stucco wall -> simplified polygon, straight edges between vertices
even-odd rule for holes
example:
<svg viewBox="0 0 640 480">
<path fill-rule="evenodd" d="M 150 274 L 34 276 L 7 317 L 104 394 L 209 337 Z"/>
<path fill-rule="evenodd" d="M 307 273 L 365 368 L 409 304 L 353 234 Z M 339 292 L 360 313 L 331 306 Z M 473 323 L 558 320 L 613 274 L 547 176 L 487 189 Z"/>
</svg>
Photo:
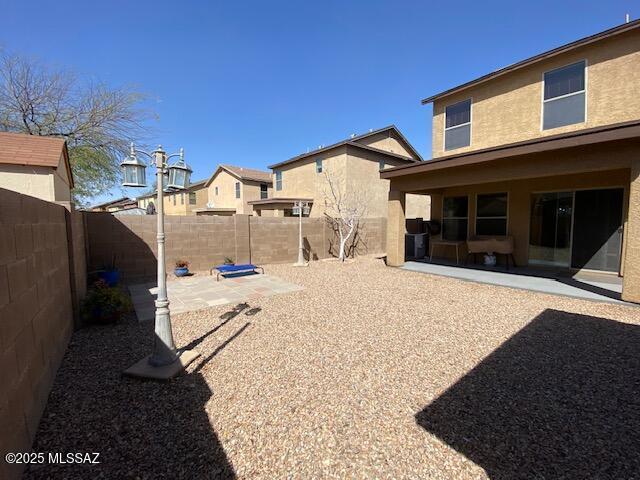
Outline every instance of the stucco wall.
<svg viewBox="0 0 640 480">
<path fill-rule="evenodd" d="M 3 459 L 6 452 L 29 452 L 54 378 L 67 346 L 73 327 L 73 304 L 71 292 L 75 281 L 71 280 L 69 253 L 82 250 L 81 244 L 69 250 L 65 207 L 0 188 L 0 454 Z M 0 478 L 7 479 L 20 478 L 21 465 L 8 465 L 0 460 Z"/>
<path fill-rule="evenodd" d="M 247 181 L 242 181 L 230 174 L 225 170 L 221 170 L 216 176 L 208 188 L 208 202 L 213 204 L 217 208 L 235 208 L 237 214 L 251 214 L 254 208 L 247 202 L 260 199 L 260 186 L 261 182 Z M 236 182 L 240 182 L 240 199 L 236 198 L 235 193 L 235 186 Z M 269 198 L 272 196 L 272 187 L 267 183 L 268 188 L 267 192 Z M 218 195 L 215 194 L 215 187 L 218 187 Z"/>
<path fill-rule="evenodd" d="M 360 139 L 355 142 L 358 143 L 402 155 L 411 158 L 417 159 L 415 155 L 407 148 L 405 146 L 395 134 L 390 131 L 383 132 Z"/>
<path fill-rule="evenodd" d="M 71 195 L 68 176 L 66 170 L 64 159 L 62 156 L 57 168 L 33 166 L 4 164 L 0 165 L 0 187 L 20 193 L 32 196 L 46 201 L 55 202 L 64 202 L 67 206 L 71 199 Z"/>
<path fill-rule="evenodd" d="M 636 29 L 529 66 L 466 90 L 435 101 L 432 134 L 432 157 L 459 153 L 551 135 L 630 120 L 640 119 L 640 32 Z M 543 72 L 586 59 L 587 63 L 586 84 L 586 122 L 548 130 L 541 130 Z M 443 143 L 444 111 L 446 106 L 472 97 L 472 109 L 471 146 L 445 152 Z"/>
</svg>

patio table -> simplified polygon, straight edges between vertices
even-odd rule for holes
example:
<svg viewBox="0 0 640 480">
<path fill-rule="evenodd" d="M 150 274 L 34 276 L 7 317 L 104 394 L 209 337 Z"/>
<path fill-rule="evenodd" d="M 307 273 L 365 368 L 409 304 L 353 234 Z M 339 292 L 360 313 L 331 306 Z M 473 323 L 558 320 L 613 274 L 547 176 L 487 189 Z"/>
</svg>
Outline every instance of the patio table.
<svg viewBox="0 0 640 480">
<path fill-rule="evenodd" d="M 456 253 L 456 264 L 459 265 L 459 247 L 465 244 L 465 241 L 460 241 L 438 240 L 430 240 L 430 262 L 433 258 L 433 254 L 436 246 L 448 247 L 455 247 Z"/>
</svg>

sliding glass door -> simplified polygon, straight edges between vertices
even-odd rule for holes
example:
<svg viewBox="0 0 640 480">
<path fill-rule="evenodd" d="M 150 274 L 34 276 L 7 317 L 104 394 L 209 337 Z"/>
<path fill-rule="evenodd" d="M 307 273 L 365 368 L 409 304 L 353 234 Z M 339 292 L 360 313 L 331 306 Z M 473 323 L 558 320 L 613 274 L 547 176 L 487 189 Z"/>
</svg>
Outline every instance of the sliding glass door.
<svg viewBox="0 0 640 480">
<path fill-rule="evenodd" d="M 569 267 L 571 262 L 572 224 L 574 197 L 574 192 L 553 192 L 551 193 L 538 193 L 532 195 L 529 255 L 529 263 L 533 264 Z"/>
</svg>

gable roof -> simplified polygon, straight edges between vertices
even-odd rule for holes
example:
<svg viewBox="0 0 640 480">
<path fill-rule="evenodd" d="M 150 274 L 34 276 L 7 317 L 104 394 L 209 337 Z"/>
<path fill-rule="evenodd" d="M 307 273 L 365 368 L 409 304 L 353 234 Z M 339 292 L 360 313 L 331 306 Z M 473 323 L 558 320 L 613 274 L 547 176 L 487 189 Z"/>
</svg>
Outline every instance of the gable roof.
<svg viewBox="0 0 640 480">
<path fill-rule="evenodd" d="M 343 140 L 325 147 L 320 148 L 307 153 L 301 154 L 284 161 L 270 165 L 267 167 L 272 169 L 298 161 L 308 157 L 346 145 L 373 151 L 412 163 L 421 161 L 422 157 L 401 133 L 394 124 Z M 416 158 L 409 157 L 359 143 L 358 141 L 366 138 L 387 131 L 396 134 L 401 141 Z"/>
<path fill-rule="evenodd" d="M 264 171 L 242 167 L 224 164 L 220 164 L 208 180 L 206 181 L 205 186 L 209 186 L 217 174 L 222 170 L 226 171 L 233 176 L 241 180 L 252 181 L 272 184 L 272 173 Z"/>
<path fill-rule="evenodd" d="M 640 19 L 638 19 L 618 26 L 572 42 L 539 54 L 495 71 L 465 83 L 423 99 L 420 103 L 425 104 L 432 103 L 433 101 L 498 77 L 530 65 L 569 51 L 640 27 Z"/>
<path fill-rule="evenodd" d="M 65 140 L 61 138 L 48 136 L 42 136 L 5 132 L 0 132 L 0 164 L 6 164 L 36 166 L 49 167 L 54 169 L 58 168 L 61 156 L 63 156 L 69 180 L 70 187 L 73 188 L 74 184 L 70 166 L 68 152 Z"/>
</svg>

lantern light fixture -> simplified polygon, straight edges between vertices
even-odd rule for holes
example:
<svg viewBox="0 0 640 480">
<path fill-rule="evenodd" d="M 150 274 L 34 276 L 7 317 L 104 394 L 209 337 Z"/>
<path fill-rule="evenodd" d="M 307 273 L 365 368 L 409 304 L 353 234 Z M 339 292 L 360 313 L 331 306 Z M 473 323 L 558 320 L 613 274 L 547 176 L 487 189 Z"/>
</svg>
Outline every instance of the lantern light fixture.
<svg viewBox="0 0 640 480">
<path fill-rule="evenodd" d="M 188 188 L 192 171 L 192 170 L 184 161 L 184 153 L 182 148 L 180 151 L 180 156 L 178 161 L 168 167 L 169 177 L 167 187 L 171 189 L 183 189 Z"/>
<path fill-rule="evenodd" d="M 123 186 L 128 187 L 146 187 L 146 165 L 142 160 L 138 159 L 133 142 L 130 147 L 130 151 L 129 156 L 122 161 L 120 166 L 121 166 L 123 177 Z"/>
</svg>

